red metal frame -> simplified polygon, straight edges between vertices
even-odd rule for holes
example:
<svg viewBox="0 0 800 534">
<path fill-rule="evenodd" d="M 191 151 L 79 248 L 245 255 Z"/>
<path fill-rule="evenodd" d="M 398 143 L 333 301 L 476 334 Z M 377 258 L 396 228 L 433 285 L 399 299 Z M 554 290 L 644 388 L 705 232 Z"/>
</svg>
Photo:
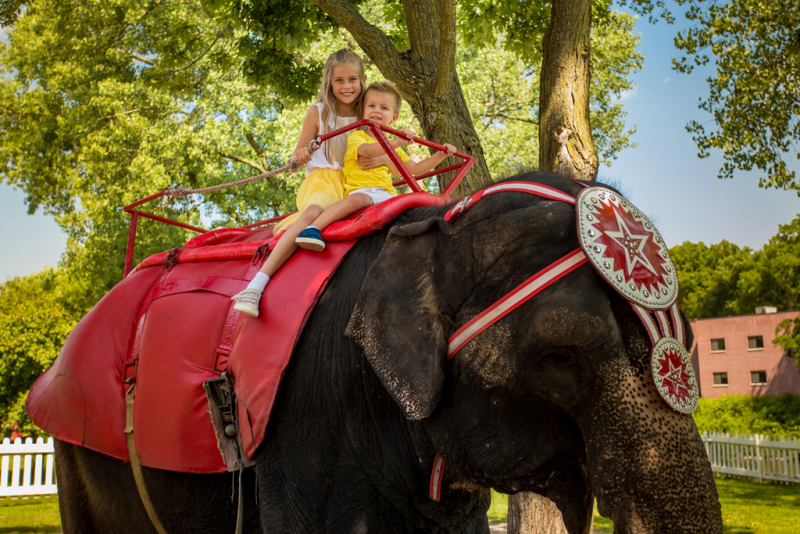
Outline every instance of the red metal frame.
<svg viewBox="0 0 800 534">
<path fill-rule="evenodd" d="M 414 192 L 423 192 L 418 183 L 419 180 L 423 180 L 444 173 L 458 170 L 457 174 L 439 195 L 448 197 L 461 182 L 475 161 L 473 157 L 461 152 L 455 152 L 454 156 L 465 161 L 432 171 L 416 177 L 412 176 L 405 165 L 391 146 L 385 134 L 387 132 L 399 137 L 407 138 L 403 132 L 371 121 L 366 119 L 362 119 L 347 126 L 317 137 L 315 141 L 320 144 L 326 140 L 361 127 L 367 127 L 386 153 L 401 175 L 403 179 L 393 183 L 394 186 L 406 184 Z M 162 197 L 165 193 L 161 191 L 123 207 L 124 212 L 131 214 L 129 233 L 127 245 L 124 278 L 132 271 L 133 256 L 137 226 L 139 217 L 143 217 L 201 233 L 208 230 L 133 209 L 143 204 Z M 250 229 L 276 222 L 290 216 L 293 212 L 247 225 L 242 227 Z M 413 141 L 428 147 L 443 151 L 444 146 L 413 136 Z"/>
</svg>

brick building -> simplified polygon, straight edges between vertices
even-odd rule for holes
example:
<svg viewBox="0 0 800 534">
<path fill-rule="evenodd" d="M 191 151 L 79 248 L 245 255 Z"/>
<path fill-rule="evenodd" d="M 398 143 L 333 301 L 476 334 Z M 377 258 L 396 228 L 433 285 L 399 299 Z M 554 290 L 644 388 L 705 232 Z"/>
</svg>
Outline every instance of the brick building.
<svg viewBox="0 0 800 534">
<path fill-rule="evenodd" d="M 716 398 L 725 395 L 779 396 L 785 393 L 800 395 L 800 372 L 792 359 L 788 358 L 780 347 L 772 344 L 778 323 L 784 319 L 798 317 L 800 311 L 776 313 L 775 308 L 766 307 L 757 309 L 755 315 L 702 319 L 695 320 L 691 323 L 695 338 L 691 353 L 693 366 L 698 377 L 701 397 Z"/>
</svg>

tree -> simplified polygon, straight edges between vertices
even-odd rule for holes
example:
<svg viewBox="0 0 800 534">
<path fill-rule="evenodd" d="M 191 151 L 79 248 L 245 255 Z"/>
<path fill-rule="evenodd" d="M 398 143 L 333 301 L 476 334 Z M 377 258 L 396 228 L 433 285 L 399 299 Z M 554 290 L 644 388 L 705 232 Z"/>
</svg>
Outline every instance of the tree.
<svg viewBox="0 0 800 534">
<path fill-rule="evenodd" d="M 779 345 L 782 349 L 786 351 L 786 356 L 794 359 L 799 370 L 800 368 L 800 317 L 793 319 L 785 319 L 779 323 L 775 330 L 776 337 L 772 343 Z"/>
<path fill-rule="evenodd" d="M 759 180 L 759 186 L 800 190 L 795 170 L 790 169 L 785 159 L 800 159 L 796 144 L 800 137 L 800 1 L 733 0 L 726 2 L 699 0 L 676 0 L 677 4 L 689 7 L 685 17 L 693 23 L 691 28 L 678 33 L 674 45 L 686 55 L 672 62 L 678 72 L 690 73 L 695 67 L 714 61 L 717 73 L 708 78 L 710 94 L 698 107 L 713 115 L 716 129 L 707 130 L 702 121 L 692 121 L 687 126 L 698 147 L 700 157 L 708 157 L 711 149 L 723 150 L 724 163 L 717 176 L 730 179 L 736 171 L 757 169 L 766 175 Z M 651 13 L 655 3 L 663 8 L 663 3 L 649 0 L 631 0 L 634 9 L 642 13 Z M 665 8 L 660 15 L 671 23 L 674 18 Z"/>
<path fill-rule="evenodd" d="M 24 402 L 30 388 L 35 380 L 55 359 L 68 334 L 86 310 L 75 299 L 77 287 L 61 272 L 50 268 L 29 277 L 14 278 L 0 285 L 0 401 L 0 432 L 20 431 L 26 434 L 35 434 L 39 431 L 29 420 L 24 409 Z"/>
<path fill-rule="evenodd" d="M 275 27 L 271 47 L 263 47 L 242 24 L 236 9 L 197 0 L 182 3 L 84 0 L 66 4 L 52 0 L 32 1 L 9 32 L 9 45 L 0 44 L 0 133 L 1 179 L 25 190 L 30 213 L 40 209 L 54 216 L 70 238 L 63 266 L 86 283 L 86 301 L 96 301 L 121 278 L 128 220 L 117 208 L 168 186 L 201 187 L 243 178 L 284 163 L 293 149 L 302 116 L 319 83 L 320 66 L 330 52 L 344 46 L 356 46 L 352 37 L 316 8 L 298 4 L 296 17 Z M 527 167 L 538 159 L 536 107 L 541 54 L 511 45 L 517 30 L 507 25 L 509 36 L 493 31 L 487 39 L 460 42 L 456 59 L 472 124 L 497 177 Z M 592 45 L 603 58 L 593 80 L 591 114 L 603 158 L 610 162 L 621 148 L 630 144 L 621 105 L 612 103 L 612 95 L 629 87 L 628 73 L 640 67 L 642 57 L 636 53 L 631 16 L 618 13 L 597 26 Z M 294 209 L 294 194 L 302 175 L 287 175 L 238 189 L 149 207 L 164 215 L 200 226 L 241 225 Z M 145 220 L 139 227 L 136 259 L 183 243 L 190 233 Z M 371 1 L 358 5 L 382 33 L 403 48 L 402 11 L 397 5 Z M 370 62 L 370 79 L 381 76 Z M 292 38 L 309 42 L 291 45 Z M 412 115 L 407 113 L 401 119 L 407 124 Z"/>
<path fill-rule="evenodd" d="M 53 215 L 69 237 L 65 267 L 88 281 L 87 290 L 95 302 L 121 278 L 128 217 L 117 208 L 166 187 L 210 185 L 257 174 L 285 160 L 292 141 L 277 133 L 284 129 L 300 129 L 296 115 L 281 113 L 282 102 L 274 94 L 246 84 L 236 50 L 237 34 L 226 21 L 219 22 L 197 2 L 150 2 L 81 0 L 73 3 L 39 0 L 32 2 L 9 33 L 9 45 L 0 44 L 0 62 L 3 74 L 0 84 L 0 158 L 4 163 L 0 175 L 5 182 L 24 188 L 30 213 L 40 208 Z M 154 209 L 196 225 L 251 222 L 293 208 L 294 191 L 290 186 L 296 178 L 268 181 L 239 190 L 180 200 Z M 184 243 L 188 232 L 158 224 L 141 224 L 137 241 L 137 258 Z"/>
<path fill-rule="evenodd" d="M 679 304 L 686 315 L 691 319 L 753 313 L 756 306 L 773 305 L 784 311 L 800 309 L 800 215 L 790 223 L 779 226 L 779 230 L 761 250 L 753 251 L 746 247 L 741 248 L 726 241 L 711 246 L 686 242 L 670 249 L 678 274 L 680 286 Z"/>
<path fill-rule="evenodd" d="M 623 118 L 625 114 L 620 103 L 611 101 L 613 96 L 633 87 L 627 76 L 641 68 L 643 56 L 635 50 L 638 40 L 634 35 L 634 21 L 631 16 L 612 9 L 609 2 L 601 1 L 592 3 L 589 17 L 590 2 L 554 2 L 526 2 L 486 0 L 469 0 L 460 4 L 459 30 L 467 43 L 480 48 L 497 42 L 518 57 L 530 68 L 531 77 L 538 74 L 540 91 L 537 105 L 533 104 L 535 124 L 554 134 L 538 135 L 540 169 L 554 171 L 559 164 L 560 145 L 554 131 L 564 125 L 571 133 L 565 138 L 566 160 L 559 172 L 591 179 L 596 175 L 598 159 L 608 166 L 619 150 L 632 145 L 629 138 L 636 130 L 625 131 Z M 506 112 L 509 120 L 519 120 L 511 114 Z M 504 116 L 500 112 L 491 117 Z"/>
<path fill-rule="evenodd" d="M 592 139 L 589 121 L 589 93 L 592 70 L 592 56 L 590 36 L 591 20 L 591 0 L 552 0 L 551 17 L 543 43 L 543 62 L 539 108 L 541 132 L 545 135 L 540 135 L 540 169 L 583 180 L 593 181 L 597 175 L 598 161 L 596 149 Z"/>
</svg>

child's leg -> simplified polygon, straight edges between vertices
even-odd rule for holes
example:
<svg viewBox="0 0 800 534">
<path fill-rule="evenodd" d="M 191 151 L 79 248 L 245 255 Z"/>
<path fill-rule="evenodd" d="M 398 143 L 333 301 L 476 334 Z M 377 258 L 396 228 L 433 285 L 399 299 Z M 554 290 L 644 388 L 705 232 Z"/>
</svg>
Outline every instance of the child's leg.
<svg viewBox="0 0 800 534">
<path fill-rule="evenodd" d="M 245 290 L 232 297 L 236 302 L 233 309 L 254 317 L 258 317 L 258 307 L 262 293 L 270 279 L 277 271 L 291 256 L 297 248 L 295 240 L 302 231 L 322 213 L 322 208 L 316 205 L 310 205 L 299 217 L 283 234 L 260 270 Z"/>
<path fill-rule="evenodd" d="M 373 205 L 373 200 L 368 195 L 361 193 L 354 193 L 326 209 L 304 230 L 297 237 L 296 242 L 301 248 L 318 251 L 324 250 L 325 244 L 321 237 L 320 232 L 332 223 L 343 219 L 361 209 Z"/>
<path fill-rule="evenodd" d="M 297 248 L 295 241 L 298 235 L 318 217 L 324 211 L 318 205 L 310 205 L 302 214 L 293 225 L 288 228 L 280 238 L 275 248 L 270 254 L 262 267 L 260 271 L 270 277 L 290 258 Z"/>
<path fill-rule="evenodd" d="M 368 195 L 361 193 L 354 193 L 326 209 L 317 217 L 313 221 L 310 225 L 322 231 L 334 222 L 341 220 L 361 209 L 372 205 L 373 201 Z"/>
</svg>

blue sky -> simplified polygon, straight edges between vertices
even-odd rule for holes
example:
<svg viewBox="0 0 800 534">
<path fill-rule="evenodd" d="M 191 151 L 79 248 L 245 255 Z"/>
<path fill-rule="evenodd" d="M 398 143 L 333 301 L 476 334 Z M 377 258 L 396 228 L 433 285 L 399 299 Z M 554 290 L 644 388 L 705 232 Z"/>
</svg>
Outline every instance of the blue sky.
<svg viewBox="0 0 800 534">
<path fill-rule="evenodd" d="M 707 67 L 687 76 L 672 70 L 670 60 L 676 54 L 672 39 L 683 24 L 682 20 L 671 26 L 661 21 L 654 25 L 641 18 L 636 25 L 641 37 L 640 49 L 646 56 L 643 70 L 632 76 L 638 87 L 621 97 L 628 113 L 627 124 L 639 127 L 633 138 L 639 147 L 623 151 L 612 166 L 600 168 L 600 176 L 619 182 L 631 201 L 652 218 L 669 246 L 686 241 L 716 243 L 724 239 L 740 245 L 759 248 L 777 231 L 778 225 L 790 222 L 800 211 L 800 199 L 795 192 L 759 189 L 757 173 L 738 173 L 733 180 L 720 180 L 715 177 L 722 163 L 722 155 L 713 153 L 709 159 L 698 159 L 695 145 L 685 127 L 690 120 L 709 121 L 711 117 L 697 109 L 698 101 L 708 93 L 706 79 L 713 71 Z M 23 193 L 0 183 L 0 249 L 6 252 L 0 256 L 0 280 L 33 273 L 48 265 L 56 265 L 65 247 L 66 239 L 52 218 L 40 213 L 28 216 Z"/>
</svg>

